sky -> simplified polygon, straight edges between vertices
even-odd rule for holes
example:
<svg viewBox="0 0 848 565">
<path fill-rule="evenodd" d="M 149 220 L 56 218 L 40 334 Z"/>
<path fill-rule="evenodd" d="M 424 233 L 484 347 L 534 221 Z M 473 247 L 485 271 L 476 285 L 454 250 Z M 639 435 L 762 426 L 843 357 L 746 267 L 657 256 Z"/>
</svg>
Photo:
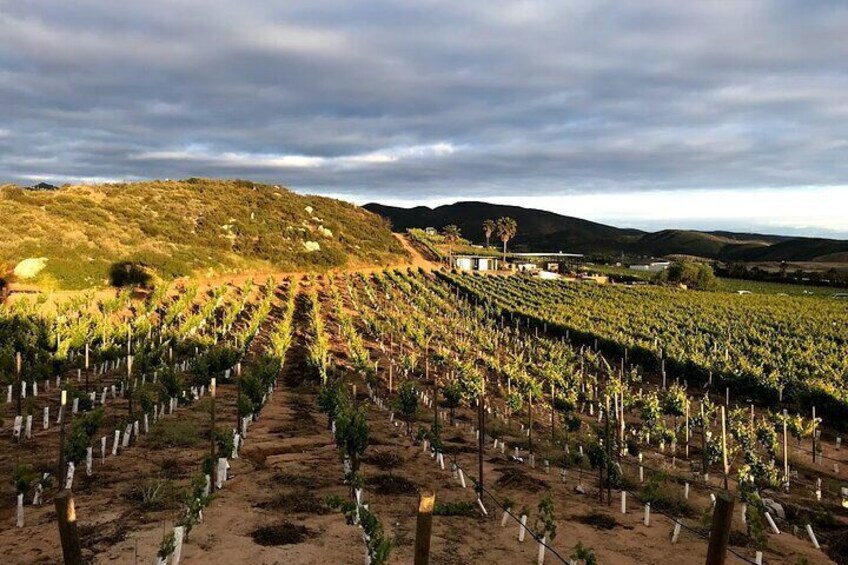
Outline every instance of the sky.
<svg viewBox="0 0 848 565">
<path fill-rule="evenodd" d="M 362 1 L 152 0 L 136 3 L 90 0 L 0 0 L 0 182 L 92 182 L 193 176 L 252 179 L 363 203 L 373 201 L 404 206 L 434 205 L 472 199 L 537 207 L 626 227 L 720 229 L 848 238 L 848 3 L 834 0 L 621 1 L 429 0 Z"/>
</svg>

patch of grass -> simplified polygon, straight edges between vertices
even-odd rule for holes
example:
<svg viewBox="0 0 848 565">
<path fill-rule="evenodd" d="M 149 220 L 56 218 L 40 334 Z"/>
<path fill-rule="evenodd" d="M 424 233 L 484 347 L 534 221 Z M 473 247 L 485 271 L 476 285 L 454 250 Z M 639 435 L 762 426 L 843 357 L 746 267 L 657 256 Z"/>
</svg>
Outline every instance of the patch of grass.
<svg viewBox="0 0 848 565">
<path fill-rule="evenodd" d="M 445 503 L 437 503 L 434 509 L 434 515 L 439 516 L 457 516 L 474 517 L 479 516 L 479 509 L 475 503 L 464 501 L 465 502 Z"/>
<path fill-rule="evenodd" d="M 137 504 L 140 510 L 145 511 L 157 511 L 178 508 L 180 499 L 179 490 L 172 481 L 162 478 L 147 478 L 139 481 L 132 485 L 130 489 L 126 494 L 127 499 Z"/>
<path fill-rule="evenodd" d="M 171 419 L 161 420 L 154 425 L 145 439 L 148 447 L 152 449 L 161 449 L 175 447 L 192 447 L 200 444 L 202 439 L 197 428 L 193 423 L 170 418 Z"/>
</svg>

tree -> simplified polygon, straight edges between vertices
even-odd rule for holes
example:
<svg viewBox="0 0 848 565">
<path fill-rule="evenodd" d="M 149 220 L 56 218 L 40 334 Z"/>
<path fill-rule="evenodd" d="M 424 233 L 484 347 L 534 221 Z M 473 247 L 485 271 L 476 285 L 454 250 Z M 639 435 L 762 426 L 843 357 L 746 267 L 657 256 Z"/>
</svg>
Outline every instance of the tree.
<svg viewBox="0 0 848 565">
<path fill-rule="evenodd" d="M 442 392 L 444 399 L 444 404 L 449 408 L 450 414 L 451 425 L 453 425 L 455 420 L 455 411 L 457 407 L 459 407 L 462 399 L 463 393 L 462 387 L 455 380 L 442 387 Z"/>
<path fill-rule="evenodd" d="M 409 380 L 404 383 L 399 391 L 398 404 L 398 408 L 405 419 L 407 435 L 411 434 L 411 421 L 417 410 L 418 401 L 416 388 L 413 381 Z"/>
<path fill-rule="evenodd" d="M 364 453 L 369 443 L 369 436 L 367 419 L 363 408 L 351 405 L 345 404 L 338 413 L 336 419 L 336 444 L 342 454 L 347 456 L 351 464 L 351 474 L 349 478 L 352 492 L 358 480 L 358 474 L 360 466 L 361 457 Z"/>
<path fill-rule="evenodd" d="M 444 227 L 443 232 L 444 241 L 448 244 L 449 250 L 449 263 L 452 263 L 452 250 L 453 246 L 460 241 L 461 235 L 460 228 L 455 225 L 451 224 Z"/>
<path fill-rule="evenodd" d="M 491 236 L 495 233 L 496 229 L 496 224 L 494 220 L 490 219 L 485 219 L 482 225 L 483 230 L 486 240 L 486 248 L 488 249 L 490 244 L 490 240 Z"/>
<path fill-rule="evenodd" d="M 517 232 L 517 223 L 513 218 L 507 217 L 500 217 L 496 223 L 496 228 L 498 236 L 503 243 L 503 250 L 504 260 L 506 259 L 507 247 L 507 242 L 515 236 Z"/>
<path fill-rule="evenodd" d="M 689 288 L 701 290 L 712 290 L 716 288 L 718 283 L 713 271 L 712 267 L 705 263 L 690 261 L 678 261 L 671 264 L 669 268 L 659 273 L 656 278 L 658 282 L 663 283 L 684 284 Z"/>
</svg>

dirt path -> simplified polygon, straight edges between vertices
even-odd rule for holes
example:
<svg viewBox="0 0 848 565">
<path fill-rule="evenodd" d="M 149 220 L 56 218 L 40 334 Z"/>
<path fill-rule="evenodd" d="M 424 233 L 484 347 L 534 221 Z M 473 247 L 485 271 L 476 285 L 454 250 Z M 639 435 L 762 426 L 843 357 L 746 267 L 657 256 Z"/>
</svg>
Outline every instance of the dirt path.
<svg viewBox="0 0 848 565">
<path fill-rule="evenodd" d="M 411 244 L 407 235 L 397 233 L 393 233 L 394 237 L 398 239 L 398 240 L 404 248 L 412 256 L 411 266 L 415 268 L 421 268 L 428 271 L 437 270 L 442 266 L 437 263 L 428 260 Z"/>
<path fill-rule="evenodd" d="M 239 459 L 231 461 L 232 476 L 205 512 L 205 521 L 194 529 L 183 550 L 183 563 L 291 563 L 306 564 L 359 562 L 363 557 L 364 547 L 359 530 L 346 524 L 342 514 L 327 507 L 323 501 L 330 494 L 347 497 L 347 489 L 342 483 L 343 472 L 332 435 L 317 407 L 315 385 L 303 382 L 306 374 L 304 332 L 306 312 L 304 300 L 298 299 L 295 314 L 295 340 L 288 354 L 278 386 L 256 422 L 251 425 Z"/>
</svg>

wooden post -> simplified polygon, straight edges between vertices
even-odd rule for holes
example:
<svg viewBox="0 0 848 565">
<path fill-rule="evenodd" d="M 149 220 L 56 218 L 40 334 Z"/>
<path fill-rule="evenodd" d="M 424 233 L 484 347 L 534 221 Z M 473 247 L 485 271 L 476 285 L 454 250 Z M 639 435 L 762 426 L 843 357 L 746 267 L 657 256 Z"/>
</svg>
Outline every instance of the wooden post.
<svg viewBox="0 0 848 565">
<path fill-rule="evenodd" d="M 728 545 L 733 513 L 734 499 L 729 493 L 722 492 L 717 495 L 713 515 L 706 561 L 706 565 L 724 565 Z"/>
<path fill-rule="evenodd" d="M 478 436 L 479 434 L 478 443 L 478 498 L 482 500 L 483 492 L 483 464 L 485 433 L 485 411 L 484 407 L 485 399 L 482 386 L 478 406 Z"/>
<path fill-rule="evenodd" d="M 64 489 L 66 481 L 66 468 L 64 448 L 65 446 L 65 430 L 67 391 L 62 389 L 61 393 L 60 408 L 60 419 L 61 417 L 60 428 L 59 457 L 59 471 L 58 476 L 60 481 L 59 486 L 60 489 Z"/>
<path fill-rule="evenodd" d="M 551 439 L 553 443 L 555 440 L 555 387 L 552 381 L 551 386 Z"/>
<path fill-rule="evenodd" d="M 133 356 L 128 354 L 127 359 L 127 382 L 128 404 L 128 409 L 130 420 L 134 419 L 133 418 L 133 389 L 132 380 Z M 131 342 L 132 341 L 128 341 L 128 347 Z"/>
<path fill-rule="evenodd" d="M 237 395 L 236 403 L 237 407 L 236 424 L 236 428 L 241 434 L 242 428 L 241 399 L 241 362 L 236 363 L 236 373 Z"/>
<path fill-rule="evenodd" d="M 690 414 L 690 405 L 688 396 L 685 401 L 685 457 L 688 462 L 689 458 L 690 434 L 689 424 Z"/>
<path fill-rule="evenodd" d="M 433 386 L 433 415 L 434 419 L 433 421 L 434 431 L 438 424 L 438 373 L 434 373 Z"/>
<path fill-rule="evenodd" d="M 528 393 L 528 436 L 529 440 L 528 445 L 528 452 L 532 453 L 532 426 L 533 422 L 532 415 L 532 391 Z"/>
<path fill-rule="evenodd" d="M 607 394 L 605 397 L 605 406 L 606 410 L 605 417 L 605 437 L 607 458 L 605 462 L 605 466 L 610 464 L 612 460 L 610 428 L 610 399 Z M 611 496 L 611 482 L 609 478 L 609 469 L 605 469 L 607 482 L 607 499 L 608 505 L 612 505 Z"/>
<path fill-rule="evenodd" d="M 210 459 L 212 467 L 212 471 L 213 479 L 215 478 L 217 460 L 216 456 L 215 445 L 216 421 L 215 410 L 216 388 L 216 378 L 212 377 L 210 385 L 210 399 L 211 403 L 210 412 Z M 216 480 L 212 480 L 210 483 L 210 492 L 214 492 Z"/>
<path fill-rule="evenodd" d="M 432 528 L 432 518 L 435 502 L 435 493 L 423 492 L 420 497 L 418 512 L 417 516 L 414 565 L 429 565 L 430 543 Z"/>
<path fill-rule="evenodd" d="M 729 470 L 728 465 L 726 433 L 726 407 L 722 405 L 721 410 L 722 439 L 722 441 L 723 473 L 724 471 L 724 489 L 727 490 L 728 486 L 728 476 Z"/>
<path fill-rule="evenodd" d="M 709 461 L 707 449 L 707 421 L 703 401 L 700 401 L 700 409 L 702 425 L 702 440 L 701 444 L 702 452 L 702 471 L 705 477 L 709 472 Z"/>
<path fill-rule="evenodd" d="M 817 429 L 816 420 L 816 409 L 814 405 L 812 408 L 812 458 L 814 465 L 817 461 L 816 452 L 816 427 Z"/>
<path fill-rule="evenodd" d="M 64 565 L 82 565 L 83 562 L 80 543 L 79 534 L 76 521 L 75 508 L 72 495 L 68 490 L 63 489 L 55 496 L 54 501 L 58 522 L 64 561 Z"/>
<path fill-rule="evenodd" d="M 789 483 L 789 475 L 788 454 L 787 431 L 787 411 L 785 408 L 783 411 L 783 459 L 785 479 L 787 486 Z"/>
<path fill-rule="evenodd" d="M 86 342 L 85 347 L 85 369 L 86 373 L 85 378 L 85 389 L 87 395 L 89 392 L 89 381 L 90 359 L 90 349 L 89 344 L 90 343 Z"/>
<path fill-rule="evenodd" d="M 22 385 L 23 387 L 21 375 L 22 363 L 21 353 L 18 351 L 16 354 L 16 365 L 17 387 L 17 415 L 20 416 L 22 415 L 22 394 L 23 392 Z"/>
</svg>

